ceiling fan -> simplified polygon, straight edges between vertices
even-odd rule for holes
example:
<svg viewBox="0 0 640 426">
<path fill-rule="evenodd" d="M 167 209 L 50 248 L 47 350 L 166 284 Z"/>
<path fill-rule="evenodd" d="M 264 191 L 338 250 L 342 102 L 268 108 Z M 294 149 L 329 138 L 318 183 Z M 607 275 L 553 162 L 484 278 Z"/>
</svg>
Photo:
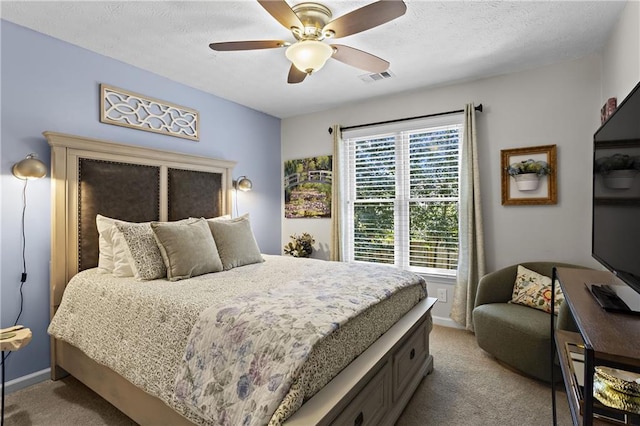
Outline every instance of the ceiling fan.
<svg viewBox="0 0 640 426">
<path fill-rule="evenodd" d="M 288 83 L 300 83 L 309 75 L 321 69 L 330 57 L 348 65 L 374 73 L 386 71 L 389 67 L 389 62 L 366 52 L 348 46 L 337 44 L 326 44 L 323 40 L 349 36 L 375 27 L 402 16 L 406 10 L 406 4 L 401 0 L 382 0 L 367 5 L 332 20 L 332 14 L 329 8 L 319 3 L 306 2 L 290 7 L 285 0 L 258 0 L 259 4 L 281 24 L 291 31 L 296 40 L 292 43 L 284 40 L 264 40 L 221 42 L 208 44 L 210 48 L 217 51 L 231 51 L 265 49 L 286 47 L 286 56 L 292 63 L 288 76 Z"/>
</svg>

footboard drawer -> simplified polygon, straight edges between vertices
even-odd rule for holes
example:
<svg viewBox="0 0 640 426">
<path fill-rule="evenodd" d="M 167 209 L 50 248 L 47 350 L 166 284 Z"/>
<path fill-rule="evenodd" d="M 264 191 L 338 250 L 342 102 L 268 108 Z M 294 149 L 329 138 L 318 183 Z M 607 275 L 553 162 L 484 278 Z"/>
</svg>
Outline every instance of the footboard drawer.
<svg viewBox="0 0 640 426">
<path fill-rule="evenodd" d="M 384 416 L 391 406 L 391 365 L 387 362 L 378 373 L 372 378 L 358 395 L 345 409 L 336 419 L 332 424 L 343 426 L 354 426 L 377 425 L 381 422 Z"/>
<path fill-rule="evenodd" d="M 424 362 L 427 356 L 427 333 L 424 322 L 420 327 L 418 327 L 396 353 L 393 357 L 393 395 L 394 401 L 400 397 L 417 371 Z"/>
</svg>

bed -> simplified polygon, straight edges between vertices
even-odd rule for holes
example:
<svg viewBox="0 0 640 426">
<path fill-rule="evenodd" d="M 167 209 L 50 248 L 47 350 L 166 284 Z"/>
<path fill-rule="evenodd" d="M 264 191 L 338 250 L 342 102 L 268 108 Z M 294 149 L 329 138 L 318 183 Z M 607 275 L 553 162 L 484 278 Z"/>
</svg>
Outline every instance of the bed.
<svg viewBox="0 0 640 426">
<path fill-rule="evenodd" d="M 100 246 L 96 218 L 100 214 L 132 223 L 189 221 L 195 228 L 195 218 L 215 218 L 230 213 L 233 162 L 143 148 L 52 132 L 44 132 L 52 150 L 51 330 L 51 368 L 54 381 L 70 373 L 140 424 L 274 424 L 297 425 L 322 424 L 394 424 L 424 376 L 433 369 L 433 359 L 429 352 L 430 310 L 436 299 L 427 297 L 424 281 L 394 268 L 320 261 L 260 254 L 260 260 L 176 281 L 159 278 L 141 281 L 130 278 L 116 278 L 99 270 Z M 203 403 L 203 397 L 214 393 L 208 366 L 203 368 L 203 359 L 210 358 L 218 372 L 233 368 L 218 363 L 227 356 L 208 355 L 213 351 L 196 350 L 189 352 L 188 348 L 211 348 L 211 342 L 203 340 L 224 313 L 226 322 L 239 321 L 222 302 L 244 307 L 233 314 L 242 315 L 266 305 L 265 298 L 296 304 L 306 303 L 295 299 L 305 288 L 319 300 L 341 282 L 354 284 L 313 307 L 318 315 L 310 315 L 304 326 L 311 324 L 322 338 L 310 342 L 299 365 L 287 359 L 279 366 L 286 369 L 296 365 L 294 378 L 273 373 L 263 386 L 275 393 L 268 404 L 256 396 L 255 402 L 245 396 L 261 382 L 254 376 L 250 382 L 243 375 L 235 388 L 242 401 L 223 400 L 224 391 Z M 292 308 L 271 306 L 256 314 L 256 327 L 264 327 L 266 315 Z M 350 312 L 349 303 L 363 305 L 338 322 L 328 311 Z M 242 405 L 244 414 L 220 406 Z M 234 282 L 249 282 L 248 290 L 241 290 Z M 257 336 L 273 331 L 258 328 L 251 333 Z M 212 336 L 213 342 L 239 341 Z M 393 290 L 381 287 L 384 280 Z M 290 378 L 281 385 L 280 376 Z M 243 218 L 225 219 L 239 223 Z"/>
</svg>

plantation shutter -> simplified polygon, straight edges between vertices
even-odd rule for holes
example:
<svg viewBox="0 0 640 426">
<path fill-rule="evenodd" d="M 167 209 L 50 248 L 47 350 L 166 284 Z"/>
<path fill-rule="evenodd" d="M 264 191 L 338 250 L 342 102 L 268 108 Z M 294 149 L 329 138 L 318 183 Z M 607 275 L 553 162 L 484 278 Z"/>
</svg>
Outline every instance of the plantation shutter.
<svg viewBox="0 0 640 426">
<path fill-rule="evenodd" d="M 459 148 L 462 131 L 462 116 L 423 120 L 419 122 L 396 124 L 382 128 L 373 128 L 343 133 L 344 147 L 344 214 L 346 231 L 345 260 L 392 264 L 399 267 L 437 273 L 455 270 L 457 263 L 458 239 L 458 184 Z"/>
<path fill-rule="evenodd" d="M 394 228 L 394 211 L 396 192 L 395 136 L 382 136 L 366 140 L 354 141 L 350 151 L 349 161 L 353 163 L 352 187 L 354 192 L 353 197 L 353 209 L 349 218 L 349 223 L 353 224 L 353 236 L 351 240 L 350 248 L 353 255 L 353 260 L 394 264 L 395 233 Z"/>
<path fill-rule="evenodd" d="M 458 195 L 459 139 L 461 135 L 461 126 L 455 125 L 429 129 L 421 132 L 410 134 L 408 140 L 409 160 L 409 171 L 408 184 L 410 188 L 408 201 L 410 237 L 409 248 L 409 266 L 442 269 L 455 269 L 457 265 L 458 241 Z"/>
</svg>

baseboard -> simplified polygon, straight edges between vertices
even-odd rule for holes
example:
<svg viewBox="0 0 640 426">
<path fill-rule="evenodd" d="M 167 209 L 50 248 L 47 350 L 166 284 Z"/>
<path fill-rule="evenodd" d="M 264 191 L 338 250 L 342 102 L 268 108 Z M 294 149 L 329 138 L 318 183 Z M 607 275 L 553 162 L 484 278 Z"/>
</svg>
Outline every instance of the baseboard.
<svg viewBox="0 0 640 426">
<path fill-rule="evenodd" d="M 9 381 L 5 383 L 5 393 L 8 394 L 22 389 L 30 386 L 50 379 L 51 369 L 47 368 L 42 370 L 23 376 L 17 378 Z"/>
<path fill-rule="evenodd" d="M 432 318 L 433 324 L 441 326 L 453 328 L 463 329 L 465 328 L 450 318 L 441 317 L 437 316 L 432 316 Z"/>
</svg>

